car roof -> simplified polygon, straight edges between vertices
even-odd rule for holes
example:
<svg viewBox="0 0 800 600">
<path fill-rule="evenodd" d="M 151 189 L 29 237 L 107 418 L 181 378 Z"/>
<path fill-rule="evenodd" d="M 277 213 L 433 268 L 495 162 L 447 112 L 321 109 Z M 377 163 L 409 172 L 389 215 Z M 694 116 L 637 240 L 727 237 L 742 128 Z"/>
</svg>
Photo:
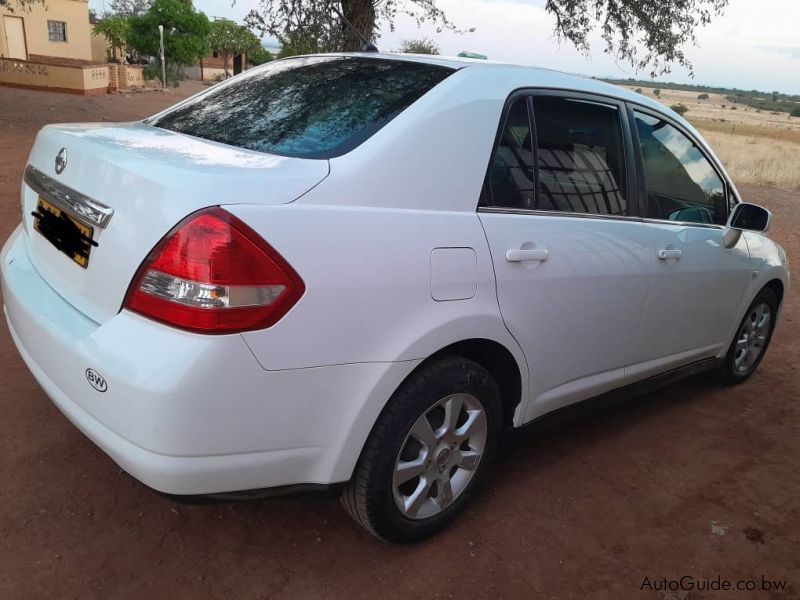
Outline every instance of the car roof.
<svg viewBox="0 0 800 600">
<path fill-rule="evenodd" d="M 578 91 L 609 96 L 646 106 L 684 121 L 681 117 L 659 102 L 620 86 L 582 75 L 572 74 L 548 68 L 471 58 L 416 54 L 376 52 L 352 52 L 350 53 L 332 53 L 318 56 L 344 56 L 413 62 L 443 66 L 459 70 L 492 71 L 497 73 L 500 82 L 525 80 L 525 86 Z"/>
</svg>

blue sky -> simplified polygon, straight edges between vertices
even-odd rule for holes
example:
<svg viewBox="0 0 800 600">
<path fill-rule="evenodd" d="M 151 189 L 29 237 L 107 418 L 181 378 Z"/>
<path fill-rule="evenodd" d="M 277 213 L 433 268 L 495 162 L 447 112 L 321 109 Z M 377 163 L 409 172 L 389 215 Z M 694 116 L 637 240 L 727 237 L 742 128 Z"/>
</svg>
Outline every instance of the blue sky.
<svg viewBox="0 0 800 600">
<path fill-rule="evenodd" d="M 553 36 L 553 18 L 543 10 L 544 0 L 439 0 L 438 4 L 460 28 L 476 27 L 476 32 L 460 35 L 448 32 L 438 33 L 430 25 L 419 29 L 411 18 L 399 16 L 394 32 L 383 26 L 378 44 L 381 50 L 392 51 L 405 39 L 426 36 L 436 40 L 444 54 L 455 54 L 464 49 L 488 55 L 492 59 L 540 66 L 589 75 L 646 78 L 648 73 L 636 73 L 629 65 L 617 63 L 603 52 L 602 42 L 596 34 L 589 57 L 583 56 L 567 43 L 560 44 Z M 800 21 L 800 0 L 732 0 L 724 15 L 698 33 L 698 48 L 687 48 L 687 54 L 695 65 L 695 83 L 800 94 L 800 36 L 797 32 Z M 239 0 L 231 7 L 231 0 L 195 0 L 195 5 L 209 16 L 228 17 L 240 22 L 250 9 L 258 6 L 260 0 Z M 691 82 L 687 72 L 676 65 L 672 73 L 661 79 L 681 82 Z M 103 0 L 89 0 L 93 8 L 103 10 Z"/>
</svg>

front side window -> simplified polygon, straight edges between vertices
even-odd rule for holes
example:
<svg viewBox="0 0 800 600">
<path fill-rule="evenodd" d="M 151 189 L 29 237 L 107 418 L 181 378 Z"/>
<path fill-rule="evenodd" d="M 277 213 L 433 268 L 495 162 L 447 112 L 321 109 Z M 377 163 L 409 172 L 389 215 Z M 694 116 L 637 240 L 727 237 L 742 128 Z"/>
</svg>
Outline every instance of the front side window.
<svg viewBox="0 0 800 600">
<path fill-rule="evenodd" d="M 66 31 L 66 23 L 61 21 L 48 20 L 48 38 L 50 42 L 67 42 Z"/>
<path fill-rule="evenodd" d="M 709 161 L 690 138 L 664 120 L 637 112 L 635 117 L 641 148 L 647 194 L 647 217 L 656 219 L 708 224 L 725 224 L 727 217 L 727 203 L 722 179 Z"/>
<path fill-rule="evenodd" d="M 332 158 L 348 152 L 366 140 L 453 72 L 451 68 L 421 63 L 382 59 L 326 56 L 298 58 L 278 61 L 239 76 L 146 122 L 157 127 L 251 150 L 302 158 Z"/>
<path fill-rule="evenodd" d="M 484 202 L 493 206 L 563 212 L 605 215 L 625 215 L 627 207 L 624 190 L 625 174 L 621 124 L 617 109 L 613 106 L 559 97 L 534 96 L 533 100 L 535 135 L 531 135 L 531 131 L 526 98 L 519 98 L 510 108 L 499 143 L 492 160 L 487 180 L 488 193 Z"/>
</svg>

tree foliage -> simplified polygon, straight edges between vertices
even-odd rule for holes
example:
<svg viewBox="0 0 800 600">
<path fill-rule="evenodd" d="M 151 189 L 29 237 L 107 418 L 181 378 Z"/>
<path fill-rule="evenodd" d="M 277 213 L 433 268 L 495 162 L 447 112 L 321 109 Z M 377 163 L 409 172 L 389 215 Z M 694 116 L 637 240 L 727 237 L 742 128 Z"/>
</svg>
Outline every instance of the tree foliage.
<svg viewBox="0 0 800 600">
<path fill-rule="evenodd" d="M 247 54 L 247 60 L 249 64 L 256 66 L 272 61 L 274 57 L 271 53 L 262 46 L 259 44 L 256 48 L 252 48 Z"/>
<path fill-rule="evenodd" d="M 159 25 L 164 25 L 164 42 L 166 63 L 183 66 L 193 64 L 206 53 L 210 25 L 206 15 L 195 10 L 190 0 L 154 0 L 149 10 L 144 14 L 130 17 L 130 31 L 129 44 L 144 56 L 153 56 L 159 60 Z M 168 69 L 172 73 L 178 73 L 178 70 Z"/>
<path fill-rule="evenodd" d="M 254 49 L 261 47 L 258 38 L 247 28 L 227 19 L 217 19 L 211 23 L 208 39 L 208 45 L 210 49 L 216 51 L 223 61 L 225 76 L 229 76 L 228 69 L 228 63 L 230 58 L 235 55 L 251 52 Z"/>
<path fill-rule="evenodd" d="M 129 18 L 122 15 L 110 15 L 101 19 L 94 27 L 94 32 L 105 37 L 116 56 L 116 51 L 124 52 L 127 48 L 130 35 L 130 25 Z"/>
<path fill-rule="evenodd" d="M 348 51 L 360 51 L 364 43 L 339 17 L 337 10 L 360 32 L 364 39 L 372 41 L 376 39 L 379 27 L 385 24 L 393 29 L 398 14 L 410 15 L 418 24 L 433 23 L 437 31 L 445 30 L 460 31 L 447 17 L 435 0 L 260 0 L 259 8 L 250 12 L 245 22 L 251 28 L 278 39 L 291 55 L 301 49 L 305 52 Z"/>
<path fill-rule="evenodd" d="M 651 69 L 651 75 L 667 73 L 675 62 L 692 72 L 692 64 L 685 55 L 684 46 L 696 43 L 696 31 L 709 23 L 726 8 L 730 0 L 546 0 L 544 9 L 555 17 L 555 34 L 557 38 L 569 41 L 585 54 L 590 52 L 590 37 L 598 30 L 605 45 L 604 51 L 622 62 L 630 63 L 636 70 Z M 296 45 L 301 38 L 305 45 L 314 47 L 313 51 L 360 50 L 362 43 L 345 25 L 335 12 L 336 7 L 369 40 L 374 40 L 381 24 L 392 28 L 398 13 L 410 14 L 418 23 L 433 22 L 438 32 L 447 29 L 461 32 L 434 0 L 260 0 L 260 7 L 248 15 L 248 25 L 279 39 L 283 45 L 289 42 Z"/>
<path fill-rule="evenodd" d="M 404 40 L 401 44 L 399 52 L 404 53 L 415 54 L 440 55 L 440 48 L 436 42 L 427 38 Z"/>
<path fill-rule="evenodd" d="M 730 0 L 547 0 L 545 9 L 556 17 L 555 33 L 558 38 L 567 40 L 587 55 L 590 49 L 590 36 L 598 27 L 605 45 L 605 52 L 614 55 L 618 60 L 629 63 L 638 71 L 650 67 L 652 76 L 669 72 L 671 64 L 676 63 L 688 69 L 692 74 L 692 65 L 684 53 L 684 46 L 696 43 L 696 30 L 708 24 L 726 8 Z"/>
</svg>

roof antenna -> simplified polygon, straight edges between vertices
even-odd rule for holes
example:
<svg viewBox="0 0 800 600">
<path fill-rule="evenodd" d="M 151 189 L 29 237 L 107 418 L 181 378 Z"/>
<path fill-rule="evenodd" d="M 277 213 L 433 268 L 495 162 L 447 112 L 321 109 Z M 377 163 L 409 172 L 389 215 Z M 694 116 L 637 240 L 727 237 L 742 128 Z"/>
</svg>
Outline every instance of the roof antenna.
<svg viewBox="0 0 800 600">
<path fill-rule="evenodd" d="M 339 10 L 334 4 L 332 8 L 334 11 L 342 20 L 346 25 L 360 40 L 363 44 L 362 48 L 362 52 L 369 52 L 376 53 L 380 51 L 377 46 L 367 40 L 362 34 Z"/>
</svg>

